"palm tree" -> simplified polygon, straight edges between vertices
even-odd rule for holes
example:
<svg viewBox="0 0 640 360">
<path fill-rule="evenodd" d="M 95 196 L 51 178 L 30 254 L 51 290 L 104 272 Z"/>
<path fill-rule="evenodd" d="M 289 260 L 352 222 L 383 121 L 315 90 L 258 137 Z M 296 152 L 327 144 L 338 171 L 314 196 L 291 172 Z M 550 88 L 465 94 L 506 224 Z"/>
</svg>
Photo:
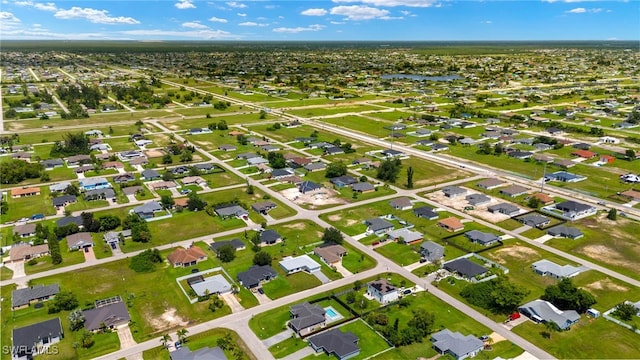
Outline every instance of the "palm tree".
<svg viewBox="0 0 640 360">
<path fill-rule="evenodd" d="M 161 337 L 160 341 L 162 345 L 162 346 L 166 348 L 168 343 L 171 341 L 171 338 L 169 334 L 165 334 Z"/>
<path fill-rule="evenodd" d="M 177 331 L 177 333 L 178 339 L 180 343 L 185 343 L 186 341 L 186 335 L 188 332 L 189 331 L 185 328 L 183 328 Z"/>
<path fill-rule="evenodd" d="M 494 342 L 495 341 L 491 338 L 493 337 L 488 337 L 485 341 L 485 346 L 484 344 L 485 350 L 491 350 Z"/>
</svg>

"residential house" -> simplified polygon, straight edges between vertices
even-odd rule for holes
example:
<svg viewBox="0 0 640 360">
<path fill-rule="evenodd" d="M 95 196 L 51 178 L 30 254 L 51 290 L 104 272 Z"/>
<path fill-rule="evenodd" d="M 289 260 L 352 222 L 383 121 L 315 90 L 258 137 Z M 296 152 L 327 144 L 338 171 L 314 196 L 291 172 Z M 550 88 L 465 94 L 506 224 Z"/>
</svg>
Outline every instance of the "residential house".
<svg viewBox="0 0 640 360">
<path fill-rule="evenodd" d="M 59 227 L 63 227 L 73 223 L 74 224 L 81 228 L 82 226 L 83 228 L 83 222 L 82 218 L 79 214 L 78 216 L 68 216 L 61 218 L 60 219 L 56 221 L 56 226 Z"/>
<path fill-rule="evenodd" d="M 285 177 L 287 177 L 293 175 L 294 173 L 293 169 L 289 169 L 286 168 L 282 169 L 277 169 L 271 170 L 271 175 L 269 176 L 273 179 L 275 179 L 279 180 Z"/>
<path fill-rule="evenodd" d="M 216 166 L 210 163 L 199 163 L 201 164 L 197 164 L 193 165 L 193 169 L 194 168 L 201 172 L 208 173 L 214 169 L 215 167 Z"/>
<path fill-rule="evenodd" d="M 599 159 L 599 163 L 604 164 L 609 164 L 614 162 L 616 158 L 614 156 L 608 155 L 600 155 Z"/>
<path fill-rule="evenodd" d="M 552 205 L 543 207 L 542 210 L 548 213 L 556 214 L 560 213 L 562 218 L 572 221 L 584 218 L 593 215 L 597 214 L 597 208 L 591 205 L 581 203 L 571 200 L 566 201 Z"/>
<path fill-rule="evenodd" d="M 600 138 L 599 137 L 599 141 L 606 144 L 618 144 L 622 141 L 620 139 L 613 137 L 609 136 L 605 136 Z"/>
<path fill-rule="evenodd" d="M 321 267 L 322 266 L 305 254 L 296 257 L 288 256 L 283 258 L 279 263 L 281 267 L 287 274 L 291 274 L 302 271 L 309 273 L 315 272 L 320 270 Z"/>
<path fill-rule="evenodd" d="M 131 186 L 123 188 L 122 189 L 123 194 L 127 196 L 136 194 L 139 192 L 144 192 L 144 188 L 141 186 Z"/>
<path fill-rule="evenodd" d="M 136 180 L 134 175 L 130 173 L 124 173 L 126 174 L 121 174 L 117 175 L 112 178 L 115 183 L 118 184 L 124 184 Z"/>
<path fill-rule="evenodd" d="M 526 194 L 529 190 L 526 188 L 522 186 L 517 185 L 513 185 L 506 188 L 501 189 L 498 193 L 511 197 L 515 197 L 520 196 Z"/>
<path fill-rule="evenodd" d="M 386 149 L 382 151 L 381 154 L 387 158 L 394 158 L 401 157 L 405 155 L 402 151 L 391 149 Z"/>
<path fill-rule="evenodd" d="M 274 202 L 270 201 L 262 201 L 264 202 L 260 202 L 252 204 L 251 207 L 253 210 L 261 214 L 266 214 L 271 210 L 277 207 L 277 206 Z"/>
<path fill-rule="evenodd" d="M 536 153 L 535 155 L 534 153 L 533 159 L 538 162 L 550 163 L 554 161 L 555 158 L 544 154 Z"/>
<path fill-rule="evenodd" d="M 393 285 L 385 279 L 381 279 L 367 283 L 367 294 L 376 300 L 383 305 L 394 301 L 398 300 L 399 296 L 399 290 Z"/>
<path fill-rule="evenodd" d="M 329 356 L 333 355 L 337 357 L 338 360 L 345 360 L 360 354 L 360 348 L 358 344 L 359 338 L 351 332 L 341 332 L 338 327 L 332 329 L 309 338 L 309 343 L 316 353 L 324 351 Z"/>
<path fill-rule="evenodd" d="M 269 162 L 268 160 L 262 157 L 254 157 L 247 159 L 247 164 L 250 165 L 256 166 L 260 164 L 268 164 Z"/>
<path fill-rule="evenodd" d="M 124 168 L 124 164 L 122 162 L 116 161 L 115 161 L 104 162 L 103 167 L 105 169 L 114 169 L 116 170 Z"/>
<path fill-rule="evenodd" d="M 577 157 L 585 159 L 590 159 L 598 155 L 596 153 L 592 151 L 579 149 L 572 152 L 571 155 Z"/>
<path fill-rule="evenodd" d="M 447 231 L 454 232 L 464 229 L 464 226 L 462 222 L 458 219 L 454 217 L 447 217 L 449 218 L 442 219 L 438 221 L 437 225 L 447 230 Z"/>
<path fill-rule="evenodd" d="M 554 198 L 550 196 L 543 193 L 536 193 L 531 196 L 537 198 L 540 202 L 541 204 L 545 205 L 549 205 L 554 203 Z"/>
<path fill-rule="evenodd" d="M 191 351 L 188 346 L 182 345 L 183 346 L 169 353 L 169 355 L 171 360 L 228 360 L 223 350 L 219 347 L 210 348 L 206 346 L 195 351 Z"/>
<path fill-rule="evenodd" d="M 207 181 L 203 178 L 199 176 L 186 176 L 181 180 L 183 185 L 192 185 L 205 186 L 207 185 Z"/>
<path fill-rule="evenodd" d="M 291 318 L 288 323 L 288 326 L 299 336 L 303 336 L 323 328 L 326 324 L 325 310 L 322 307 L 305 302 L 303 303 L 294 305 L 290 307 L 290 312 Z"/>
<path fill-rule="evenodd" d="M 94 245 L 91 233 L 87 232 L 81 232 L 73 234 L 67 236 L 67 245 L 70 250 L 78 250 L 93 246 Z"/>
<path fill-rule="evenodd" d="M 423 234 L 417 231 L 413 231 L 406 228 L 401 228 L 403 229 L 391 230 L 387 233 L 387 238 L 390 240 L 409 245 L 413 245 L 414 244 L 422 241 L 424 236 Z"/>
<path fill-rule="evenodd" d="M 66 158 L 68 168 L 69 167 L 75 167 L 92 162 L 91 157 L 88 155 L 80 154 L 82 155 L 69 156 L 71 157 Z"/>
<path fill-rule="evenodd" d="M 167 170 L 176 176 L 182 176 L 190 173 L 190 168 L 186 166 L 181 165 L 174 167 Z"/>
<path fill-rule="evenodd" d="M 351 176 L 347 175 L 343 175 L 343 176 L 331 178 L 330 181 L 332 184 L 339 188 L 341 188 L 355 184 L 359 181 L 358 180 Z"/>
<path fill-rule="evenodd" d="M 224 276 L 220 274 L 215 275 L 206 277 L 200 275 L 187 279 L 187 282 L 196 294 L 197 296 L 201 296 L 217 294 L 224 294 L 228 293 L 232 291 L 232 287 L 231 285 Z"/>
<path fill-rule="evenodd" d="M 49 254 L 48 244 L 36 245 L 33 246 L 27 243 L 17 243 L 12 245 L 9 251 L 9 261 L 12 262 L 21 261 L 25 261 L 47 255 Z"/>
<path fill-rule="evenodd" d="M 311 181 L 305 181 L 298 184 L 298 188 L 300 192 L 300 193 L 304 194 L 313 192 L 322 189 L 322 186 Z"/>
<path fill-rule="evenodd" d="M 579 175 L 564 171 L 553 172 L 555 173 L 546 174 L 543 180 L 548 181 L 573 182 L 577 182 L 588 179 L 587 178 L 587 177 L 580 175 Z"/>
<path fill-rule="evenodd" d="M 13 159 L 22 160 L 28 162 L 30 162 L 32 153 L 28 152 L 24 152 L 20 151 L 22 152 L 17 152 L 11 155 L 12 160 Z"/>
<path fill-rule="evenodd" d="M 327 245 L 329 246 L 316 247 L 314 250 L 314 254 L 320 258 L 324 262 L 328 265 L 332 267 L 341 262 L 343 257 L 347 254 L 347 250 L 343 246 L 339 245 Z"/>
<path fill-rule="evenodd" d="M 259 236 L 260 242 L 260 246 L 267 246 L 279 243 L 283 240 L 280 234 L 273 230 L 269 229 L 260 232 Z"/>
<path fill-rule="evenodd" d="M 12 342 L 11 351 L 13 360 L 31 359 L 36 355 L 46 352 L 50 346 L 61 341 L 64 336 L 60 319 L 56 317 L 45 321 L 18 328 L 14 328 L 12 332 Z"/>
<path fill-rule="evenodd" d="M 561 237 L 573 239 L 578 239 L 584 236 L 584 235 L 580 230 L 576 228 L 563 225 L 559 225 L 554 227 L 547 230 L 547 234 L 556 237 Z"/>
<path fill-rule="evenodd" d="M 141 155 L 132 159 L 126 159 L 130 161 L 130 165 L 135 166 L 144 166 L 148 164 L 149 162 L 147 158 L 147 157 L 142 154 Z"/>
<path fill-rule="evenodd" d="M 75 168 L 74 171 L 74 173 L 79 174 L 83 174 L 90 171 L 94 171 L 95 170 L 95 166 L 92 164 L 86 164 Z"/>
<path fill-rule="evenodd" d="M 410 198 L 406 197 L 400 197 L 402 198 L 397 198 L 389 201 L 389 204 L 393 209 L 398 210 L 408 210 L 413 208 L 413 204 Z"/>
<path fill-rule="evenodd" d="M 162 206 L 156 201 L 151 201 L 137 207 L 133 208 L 130 212 L 134 213 L 143 219 L 153 218 L 157 212 L 159 212 L 163 210 Z"/>
<path fill-rule="evenodd" d="M 492 205 L 487 208 L 487 210 L 491 213 L 500 213 L 505 215 L 512 216 L 517 215 L 520 211 L 520 210 L 517 206 L 507 203 L 500 203 L 498 204 Z"/>
<path fill-rule="evenodd" d="M 465 336 L 458 332 L 453 332 L 448 329 L 445 329 L 433 334 L 432 335 L 433 348 L 440 354 L 443 355 L 448 354 L 457 360 L 462 360 L 466 358 L 475 357 L 484 347 L 484 342 L 474 336 L 470 335 Z"/>
<path fill-rule="evenodd" d="M 84 200 L 90 201 L 97 200 L 115 199 L 116 195 L 114 190 L 110 188 L 106 188 L 104 189 L 95 189 L 86 191 L 83 195 Z"/>
<path fill-rule="evenodd" d="M 430 262 L 434 263 L 444 257 L 444 247 L 432 241 L 426 241 L 421 244 L 420 248 L 420 252 L 421 256 Z"/>
<path fill-rule="evenodd" d="M 26 223 L 28 224 L 14 226 L 13 232 L 17 237 L 24 238 L 32 237 L 36 235 L 36 224 L 32 223 Z"/>
<path fill-rule="evenodd" d="M 629 199 L 632 201 L 640 201 L 640 191 L 635 190 L 631 189 L 632 190 L 627 190 L 623 192 L 620 193 L 620 195 Z"/>
<path fill-rule="evenodd" d="M 441 151 L 448 150 L 448 146 L 443 144 L 437 143 L 433 143 L 435 144 L 431 145 L 431 149 L 433 152 L 437 152 Z"/>
<path fill-rule="evenodd" d="M 519 221 L 528 226 L 540 228 L 542 228 L 549 225 L 550 223 L 550 219 L 544 216 L 537 214 L 530 214 L 523 216 L 518 219 Z"/>
<path fill-rule="evenodd" d="M 113 248 L 115 248 L 116 244 L 118 244 L 120 240 L 120 235 L 122 235 L 123 239 L 130 238 L 131 236 L 131 231 L 132 230 L 128 229 L 127 230 L 123 230 L 118 232 L 110 231 L 104 234 L 103 237 L 104 241 L 108 244 Z"/>
<path fill-rule="evenodd" d="M 155 170 L 151 169 L 147 169 L 143 171 L 142 171 L 141 175 L 143 180 L 148 181 L 161 179 L 162 176 Z"/>
<path fill-rule="evenodd" d="M 439 216 L 437 212 L 432 208 L 428 206 L 423 206 L 413 210 L 413 213 L 418 217 L 424 218 L 429 220 L 433 220 L 438 219 Z"/>
<path fill-rule="evenodd" d="M 321 171 L 325 169 L 326 169 L 326 164 L 323 162 L 317 161 L 319 162 L 314 162 L 304 165 L 303 167 L 306 171 L 310 172 Z"/>
<path fill-rule="evenodd" d="M 240 218 L 248 216 L 248 211 L 238 205 L 228 205 L 224 206 L 213 209 L 217 215 L 223 219 L 234 218 L 232 217 Z"/>
<path fill-rule="evenodd" d="M 381 218 L 377 217 L 376 218 L 372 218 L 364 221 L 364 224 L 367 225 L 367 233 L 373 233 L 377 235 L 381 235 L 388 232 L 394 228 L 393 224 Z"/>
<path fill-rule="evenodd" d="M 151 183 L 147 183 L 147 185 L 150 189 L 155 191 L 160 190 L 176 189 L 178 186 L 175 181 L 158 181 Z"/>
<path fill-rule="evenodd" d="M 508 156 L 514 158 L 523 160 L 526 159 L 531 158 L 533 155 L 533 153 L 528 151 L 521 151 L 515 150 L 517 151 L 512 151 L 508 153 Z"/>
<path fill-rule="evenodd" d="M 11 189 L 11 197 L 13 198 L 17 198 L 40 195 L 40 188 L 38 187 L 23 187 L 21 188 L 15 188 Z"/>
<path fill-rule="evenodd" d="M 344 152 L 344 150 L 340 147 L 334 146 L 324 147 L 324 155 L 334 155 L 343 154 Z"/>
<path fill-rule="evenodd" d="M 64 192 L 70 185 L 71 187 L 71 183 L 67 181 L 63 182 L 62 182 L 50 185 L 49 188 L 51 193 Z"/>
<path fill-rule="evenodd" d="M 207 260 L 207 255 L 199 246 L 192 245 L 187 248 L 178 247 L 171 253 L 167 256 L 167 260 L 175 267 L 183 267 L 194 266 L 199 262 Z"/>
<path fill-rule="evenodd" d="M 549 302 L 543 300 L 537 299 L 523 305 L 518 308 L 519 312 L 530 318 L 533 321 L 538 323 L 551 322 L 555 323 L 560 329 L 565 330 L 569 329 L 571 325 L 577 323 L 581 316 L 574 310 L 568 310 L 562 311 Z"/>
<path fill-rule="evenodd" d="M 476 206 L 484 204 L 491 202 L 491 198 L 483 194 L 479 194 L 477 193 L 475 194 L 471 194 L 466 196 L 465 199 L 471 206 Z"/>
<path fill-rule="evenodd" d="M 80 188 L 84 191 L 98 189 L 103 189 L 112 187 L 107 179 L 103 177 L 93 177 L 91 178 L 80 179 L 79 184 Z"/>
<path fill-rule="evenodd" d="M 499 179 L 493 178 L 489 178 L 491 179 L 486 179 L 478 183 L 477 184 L 478 187 L 487 190 L 491 190 L 502 186 L 507 183 Z"/>
<path fill-rule="evenodd" d="M 490 233 L 483 232 L 476 230 L 472 230 L 465 233 L 465 237 L 473 243 L 477 243 L 484 246 L 489 246 L 494 244 L 500 241 L 500 237 L 494 234 Z"/>
<path fill-rule="evenodd" d="M 444 264 L 443 268 L 452 273 L 455 273 L 467 279 L 471 279 L 488 272 L 488 270 L 482 266 L 473 262 L 466 258 L 458 258 L 458 259 L 450 261 Z"/>
<path fill-rule="evenodd" d="M 210 244 L 211 249 L 215 252 L 218 253 L 220 248 L 227 245 L 230 245 L 234 247 L 236 251 L 247 249 L 245 243 L 238 239 L 231 239 L 233 240 L 223 241 L 217 241 L 215 242 Z"/>
<path fill-rule="evenodd" d="M 357 183 L 352 185 L 351 188 L 353 192 L 360 193 L 367 193 L 373 191 L 375 191 L 375 186 L 372 184 L 368 182 L 359 182 Z"/>
<path fill-rule="evenodd" d="M 112 149 L 110 145 L 107 143 L 95 143 L 89 147 L 89 150 L 94 151 L 108 151 Z"/>
<path fill-rule="evenodd" d="M 280 149 L 280 147 L 276 145 L 271 144 L 268 144 L 260 146 L 260 148 L 262 151 L 269 152 L 279 151 Z"/>
<path fill-rule="evenodd" d="M 576 276 L 583 271 L 581 268 L 568 265 L 561 266 L 549 260 L 544 259 L 533 263 L 531 268 L 538 274 L 544 276 L 549 276 L 556 279 L 569 278 Z"/>
<path fill-rule="evenodd" d="M 446 197 L 451 198 L 456 198 L 465 195 L 467 192 L 467 190 L 463 188 L 455 186 L 447 186 L 442 189 L 442 191 Z"/>
<path fill-rule="evenodd" d="M 62 167 L 64 166 L 64 161 L 61 159 L 48 159 L 40 162 L 41 166 L 42 164 L 45 170 L 51 170 L 55 168 Z"/>
<path fill-rule="evenodd" d="M 88 310 L 83 310 L 82 313 L 85 318 L 84 326 L 87 331 L 99 331 L 107 329 L 116 329 L 128 324 L 131 318 L 128 312 L 127 306 L 124 302 L 120 301 L 119 302 L 111 303 Z"/>
<path fill-rule="evenodd" d="M 267 265 L 260 266 L 256 265 L 253 265 L 246 271 L 238 273 L 237 278 L 240 284 L 248 289 L 252 289 L 257 287 L 261 285 L 262 283 L 267 282 L 277 277 L 277 273 L 271 266 Z"/>
<path fill-rule="evenodd" d="M 545 131 L 551 135 L 559 135 L 563 133 L 564 132 L 562 129 L 554 127 L 550 127 L 545 130 Z"/>
<path fill-rule="evenodd" d="M 52 284 L 50 285 L 35 285 L 30 287 L 18 289 L 12 291 L 12 302 L 11 309 L 14 310 L 27 307 L 33 302 L 41 302 L 49 300 L 55 297 L 60 291 L 59 284 Z"/>
</svg>

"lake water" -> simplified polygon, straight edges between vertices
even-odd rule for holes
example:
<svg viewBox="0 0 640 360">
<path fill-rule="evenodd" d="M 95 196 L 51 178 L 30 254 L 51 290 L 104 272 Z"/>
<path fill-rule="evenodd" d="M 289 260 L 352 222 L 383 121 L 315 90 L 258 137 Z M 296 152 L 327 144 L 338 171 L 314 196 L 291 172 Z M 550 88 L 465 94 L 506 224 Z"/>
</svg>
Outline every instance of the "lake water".
<svg viewBox="0 0 640 360">
<path fill-rule="evenodd" d="M 456 75 L 434 76 L 426 76 L 414 74 L 385 74 L 380 77 L 383 79 L 405 79 L 421 81 L 427 80 L 428 81 L 449 81 L 463 79 L 463 77 Z"/>
</svg>

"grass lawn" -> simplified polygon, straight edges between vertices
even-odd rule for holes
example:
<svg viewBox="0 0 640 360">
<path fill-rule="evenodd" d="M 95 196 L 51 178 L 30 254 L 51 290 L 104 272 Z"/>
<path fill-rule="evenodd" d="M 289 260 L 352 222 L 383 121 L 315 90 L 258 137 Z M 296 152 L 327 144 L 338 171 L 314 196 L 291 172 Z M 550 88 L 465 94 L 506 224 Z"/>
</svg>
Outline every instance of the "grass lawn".
<svg viewBox="0 0 640 360">
<path fill-rule="evenodd" d="M 400 187 L 406 190 L 407 169 L 412 166 L 414 173 L 413 178 L 414 188 L 419 188 L 464 178 L 471 175 L 469 172 L 440 165 L 416 158 L 402 159 L 402 167 L 398 176 L 398 180 L 395 185 Z M 375 178 L 378 170 L 373 169 L 364 171 L 362 172 L 370 177 Z"/>
<path fill-rule="evenodd" d="M 326 107 L 310 108 L 287 110 L 286 112 L 291 114 L 296 115 L 303 117 L 310 117 L 323 116 L 344 113 L 363 112 L 361 111 L 379 110 L 380 108 L 375 106 L 369 105 L 361 105 L 345 104 L 345 106 L 336 106 Z"/>
<path fill-rule="evenodd" d="M 230 335 L 232 340 L 242 351 L 242 355 L 238 360 L 253 360 L 255 357 L 248 346 L 244 342 L 235 331 L 224 328 L 214 328 L 195 335 L 187 334 L 186 344 L 192 352 L 205 347 L 209 347 L 212 348 L 216 346 L 218 339 L 223 339 L 226 335 Z M 143 352 L 143 359 L 148 360 L 170 360 L 169 352 L 161 346 L 157 347 Z M 236 359 L 230 351 L 224 351 L 228 359 Z"/>
<path fill-rule="evenodd" d="M 309 345 L 304 341 L 298 337 L 291 337 L 287 339 L 270 347 L 268 349 L 276 359 L 278 359 L 286 356 L 304 348 Z"/>
<path fill-rule="evenodd" d="M 350 331 L 359 338 L 360 354 L 351 359 L 365 359 L 380 352 L 389 348 L 389 344 L 379 335 L 365 323 L 361 320 L 355 320 L 339 327 L 341 331 L 345 332 Z"/>
<path fill-rule="evenodd" d="M 348 252 L 342 259 L 342 264 L 346 269 L 355 274 L 372 268 L 376 265 L 376 261 L 367 254 L 361 253 L 354 248 L 349 244 L 345 242 L 341 245 L 346 248 Z"/>
<path fill-rule="evenodd" d="M 73 212 L 77 211 L 95 209 L 109 206 L 109 201 L 105 200 L 101 200 L 85 201 L 82 197 L 78 197 L 76 203 L 70 204 L 65 207 L 65 211 L 66 210 Z"/>
<path fill-rule="evenodd" d="M 300 272 L 288 275 L 286 275 L 281 271 L 280 267 L 277 267 L 278 277 L 262 286 L 266 295 L 272 299 L 276 299 L 318 286 L 323 283 L 313 275 L 304 272 Z"/>
<path fill-rule="evenodd" d="M 421 256 L 415 251 L 414 247 L 418 248 L 418 245 L 412 246 L 395 242 L 391 242 L 387 244 L 376 248 L 375 251 L 392 260 L 398 264 L 402 266 L 411 264 L 419 261 Z"/>
<path fill-rule="evenodd" d="M 0 222 L 4 223 L 10 221 L 15 221 L 24 218 L 30 218 L 33 214 L 55 215 L 55 211 L 49 196 L 49 190 L 48 186 L 40 186 L 41 195 L 16 198 L 12 198 L 9 193 L 5 198 L 9 207 L 8 211 L 0 216 Z"/>
<path fill-rule="evenodd" d="M 0 267 L 0 280 L 2 281 L 12 279 L 13 275 L 13 271 L 4 266 Z"/>
<path fill-rule="evenodd" d="M 44 256 L 37 259 L 38 263 L 34 265 L 25 264 L 25 273 L 28 275 L 40 272 L 63 267 L 75 264 L 83 263 L 85 260 L 84 253 L 81 251 L 69 251 L 66 240 L 59 241 L 61 254 L 63 259 L 62 263 L 56 265 L 52 264 L 50 256 Z"/>
</svg>

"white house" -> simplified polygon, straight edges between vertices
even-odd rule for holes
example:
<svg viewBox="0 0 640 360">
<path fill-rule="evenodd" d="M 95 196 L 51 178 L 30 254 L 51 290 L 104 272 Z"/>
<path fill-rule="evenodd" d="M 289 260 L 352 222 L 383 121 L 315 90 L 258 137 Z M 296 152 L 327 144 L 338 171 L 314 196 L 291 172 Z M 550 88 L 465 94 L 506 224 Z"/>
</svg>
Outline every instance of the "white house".
<svg viewBox="0 0 640 360">
<path fill-rule="evenodd" d="M 280 266 L 284 269 L 287 274 L 292 274 L 297 272 L 304 271 L 310 273 L 321 270 L 321 265 L 315 261 L 307 255 L 302 255 L 297 257 L 293 257 L 289 256 L 284 258 L 279 262 Z"/>
<path fill-rule="evenodd" d="M 386 304 L 398 300 L 399 296 L 399 292 L 397 288 L 386 280 L 384 278 L 379 280 L 373 281 L 367 284 L 367 294 L 375 299 L 382 304 Z"/>
</svg>

